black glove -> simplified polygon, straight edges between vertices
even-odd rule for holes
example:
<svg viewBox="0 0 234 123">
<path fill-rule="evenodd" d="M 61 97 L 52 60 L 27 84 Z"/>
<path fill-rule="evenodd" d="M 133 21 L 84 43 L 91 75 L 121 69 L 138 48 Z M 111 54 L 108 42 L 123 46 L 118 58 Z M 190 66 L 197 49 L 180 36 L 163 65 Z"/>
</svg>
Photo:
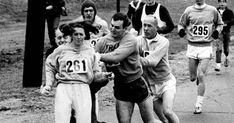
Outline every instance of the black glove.
<svg viewBox="0 0 234 123">
<path fill-rule="evenodd" d="M 103 81 L 102 83 L 94 82 L 93 82 L 88 86 L 90 86 L 91 94 L 93 94 L 97 93 L 100 89 L 108 84 L 109 80 L 105 80 L 107 81 Z"/>
<path fill-rule="evenodd" d="M 178 34 L 179 34 L 179 35 L 181 38 L 185 36 L 186 34 L 185 30 L 183 29 L 181 29 Z"/>
<path fill-rule="evenodd" d="M 212 36 L 215 40 L 216 39 L 219 37 L 219 33 L 216 29 L 212 34 Z"/>
</svg>

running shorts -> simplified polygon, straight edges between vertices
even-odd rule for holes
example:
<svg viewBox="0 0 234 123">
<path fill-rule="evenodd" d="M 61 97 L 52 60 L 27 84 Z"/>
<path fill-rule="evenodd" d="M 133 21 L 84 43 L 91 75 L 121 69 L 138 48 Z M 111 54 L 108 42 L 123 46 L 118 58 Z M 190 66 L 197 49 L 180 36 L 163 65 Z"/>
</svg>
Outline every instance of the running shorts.
<svg viewBox="0 0 234 123">
<path fill-rule="evenodd" d="M 129 83 L 127 83 L 115 84 L 113 88 L 114 90 L 114 95 L 116 99 L 123 101 L 131 102 L 136 103 L 140 103 L 147 99 L 150 95 L 148 87 L 144 78 L 142 77 L 139 78 Z M 119 83 L 117 82 L 116 82 L 114 83 Z"/>
</svg>

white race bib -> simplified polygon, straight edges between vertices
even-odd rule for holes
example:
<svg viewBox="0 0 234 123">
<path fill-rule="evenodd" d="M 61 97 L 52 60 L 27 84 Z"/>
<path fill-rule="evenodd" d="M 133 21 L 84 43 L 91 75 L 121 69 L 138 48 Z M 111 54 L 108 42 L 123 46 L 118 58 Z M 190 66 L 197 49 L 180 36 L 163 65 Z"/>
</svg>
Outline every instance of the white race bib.
<svg viewBox="0 0 234 123">
<path fill-rule="evenodd" d="M 87 59 L 83 58 L 78 58 L 76 59 L 71 59 L 66 61 L 66 72 L 69 73 L 87 73 L 88 69 L 87 64 L 88 64 Z"/>
<path fill-rule="evenodd" d="M 192 35 L 195 36 L 199 36 L 204 37 L 209 35 L 209 27 L 205 25 L 194 25 L 192 28 Z"/>
</svg>

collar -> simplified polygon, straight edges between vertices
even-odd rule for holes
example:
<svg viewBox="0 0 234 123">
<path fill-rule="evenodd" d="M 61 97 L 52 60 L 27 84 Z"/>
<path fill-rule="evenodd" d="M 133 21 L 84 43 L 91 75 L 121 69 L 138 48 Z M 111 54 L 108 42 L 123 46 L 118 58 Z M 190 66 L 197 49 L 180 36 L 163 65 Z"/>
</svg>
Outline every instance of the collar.
<svg viewBox="0 0 234 123">
<path fill-rule="evenodd" d="M 225 7 L 224 9 L 221 9 L 221 7 L 216 8 L 219 10 L 227 10 L 229 8 Z"/>
<path fill-rule="evenodd" d="M 207 5 L 205 2 L 204 4 L 200 6 L 196 4 L 195 3 L 194 8 L 199 9 L 204 9 Z"/>
<path fill-rule="evenodd" d="M 158 42 L 159 38 L 160 40 L 160 36 L 157 32 L 157 34 L 154 38 L 150 39 L 145 38 L 145 40 L 149 43 L 154 42 Z"/>
<path fill-rule="evenodd" d="M 130 4 L 134 9 L 138 9 L 142 1 L 143 0 L 134 1 L 134 0 L 130 2 Z M 134 6 L 134 2 L 137 2 L 136 6 Z"/>
</svg>

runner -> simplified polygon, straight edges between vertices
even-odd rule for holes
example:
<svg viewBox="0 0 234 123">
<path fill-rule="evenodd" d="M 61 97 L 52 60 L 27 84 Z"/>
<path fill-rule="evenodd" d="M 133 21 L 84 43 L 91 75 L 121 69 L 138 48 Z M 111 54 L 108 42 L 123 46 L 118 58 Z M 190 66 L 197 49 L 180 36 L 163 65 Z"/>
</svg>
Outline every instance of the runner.
<svg viewBox="0 0 234 123">
<path fill-rule="evenodd" d="M 91 0 L 86 0 L 82 3 L 81 10 L 81 16 L 80 16 L 77 18 L 71 21 L 74 23 L 74 22 L 78 22 L 86 20 L 90 21 L 92 25 L 96 27 L 99 31 L 99 33 L 97 34 L 91 34 L 91 38 L 90 42 L 91 46 L 95 46 L 98 39 L 99 38 L 104 36 L 109 33 L 108 24 L 106 21 L 99 16 L 97 15 L 97 11 L 98 12 L 94 2 Z"/>
<path fill-rule="evenodd" d="M 158 25 L 156 17 L 152 15 L 147 15 L 143 20 L 143 28 L 145 36 L 139 36 L 138 39 L 139 46 L 141 57 L 140 61 L 143 67 L 144 72 L 144 76 L 149 83 L 149 86 L 151 90 L 154 97 L 153 104 L 155 113 L 156 113 L 160 120 L 164 123 L 180 123 L 178 116 L 174 113 L 173 109 L 174 99 L 176 92 L 176 80 L 174 76 L 171 72 L 171 68 L 169 64 L 168 56 L 169 44 L 169 40 L 162 36 L 157 33 Z"/>
<path fill-rule="evenodd" d="M 132 22 L 136 22 L 134 21 L 136 16 L 135 15 L 137 10 L 142 7 L 142 6 L 146 3 L 141 0 L 133 0 L 129 3 L 128 8 L 127 15 L 129 19 L 130 19 L 132 23 L 132 27 L 131 26 L 130 32 L 137 36 L 138 34 L 138 33 L 135 29 L 136 26 L 135 23 Z"/>
<path fill-rule="evenodd" d="M 92 0 L 86 0 L 82 3 L 81 10 L 81 16 L 71 21 L 74 22 L 78 22 L 86 20 L 86 21 L 90 21 L 91 24 L 99 30 L 99 33 L 95 34 L 91 33 L 90 39 L 85 41 L 87 42 L 86 43 L 92 47 L 94 47 L 98 41 L 100 37 L 102 37 L 109 33 L 108 24 L 106 21 L 96 14 L 98 14 L 97 8 Z M 98 92 L 105 84 L 104 85 L 100 85 L 96 84 L 92 83 L 94 84 L 91 84 L 91 89 L 96 91 L 91 91 L 96 93 L 91 93 L 92 95 L 92 123 L 105 123 L 103 122 L 98 121 L 98 113 L 99 109 L 98 98 Z"/>
<path fill-rule="evenodd" d="M 116 99 L 116 110 L 118 121 L 120 123 L 130 123 L 131 119 L 134 109 L 136 103 L 139 107 L 142 119 L 143 119 L 144 123 L 160 123 L 160 121 L 155 119 L 153 113 L 153 108 L 152 99 L 149 92 L 146 82 L 142 77 L 143 71 L 141 65 L 139 61 L 139 53 L 135 36 L 127 31 L 128 27 L 131 23 L 126 14 L 121 13 L 117 13 L 112 16 L 110 24 L 110 31 L 111 33 L 105 36 L 98 41 L 95 50 L 100 53 L 100 61 L 106 62 L 107 71 L 113 72 L 115 76 L 114 79 L 114 95 Z"/>
<path fill-rule="evenodd" d="M 189 67 L 190 79 L 192 82 L 196 82 L 198 86 L 197 93 L 197 100 L 195 104 L 195 109 L 194 114 L 200 114 L 202 111 L 202 107 L 205 91 L 206 86 L 205 85 L 205 78 L 207 73 L 207 69 L 209 65 L 209 61 L 211 60 L 212 56 L 213 49 L 212 48 L 212 40 L 217 39 L 223 28 L 223 23 L 220 15 L 215 7 L 207 4 L 206 5 L 205 0 L 194 0 L 195 4 L 186 8 L 180 19 L 178 24 L 178 28 L 179 36 L 183 38 L 186 34 L 187 35 L 186 37 L 188 41 L 187 51 L 186 55 L 189 59 Z"/>
<path fill-rule="evenodd" d="M 56 90 L 55 103 L 55 123 L 70 123 L 71 110 L 74 109 L 76 117 L 76 123 L 91 123 L 91 97 L 89 85 L 92 82 L 100 82 L 108 80 L 111 74 L 112 73 L 106 72 L 100 72 L 100 68 L 98 62 L 98 58 L 95 54 L 94 49 L 84 44 L 84 40 L 90 37 L 89 33 L 91 32 L 95 33 L 98 32 L 96 28 L 89 25 L 85 22 L 76 23 L 70 24 L 71 29 L 70 33 L 68 33 L 71 37 L 71 42 L 64 45 L 60 45 L 52 54 L 50 54 L 46 60 L 46 85 L 42 88 L 41 93 L 46 95 L 50 93 L 52 85 L 56 84 L 57 86 Z"/>
<path fill-rule="evenodd" d="M 136 27 L 134 27 L 136 31 L 140 34 L 143 32 L 142 27 L 142 21 L 146 15 L 151 15 L 149 14 L 155 15 L 158 20 L 158 24 L 159 28 L 158 29 L 158 33 L 162 34 L 166 34 L 170 32 L 174 29 L 174 24 L 167 9 L 162 5 L 161 4 L 156 2 L 156 0 L 146 0 L 146 4 L 137 10 L 135 16 L 136 16 L 133 22 Z"/>
</svg>

